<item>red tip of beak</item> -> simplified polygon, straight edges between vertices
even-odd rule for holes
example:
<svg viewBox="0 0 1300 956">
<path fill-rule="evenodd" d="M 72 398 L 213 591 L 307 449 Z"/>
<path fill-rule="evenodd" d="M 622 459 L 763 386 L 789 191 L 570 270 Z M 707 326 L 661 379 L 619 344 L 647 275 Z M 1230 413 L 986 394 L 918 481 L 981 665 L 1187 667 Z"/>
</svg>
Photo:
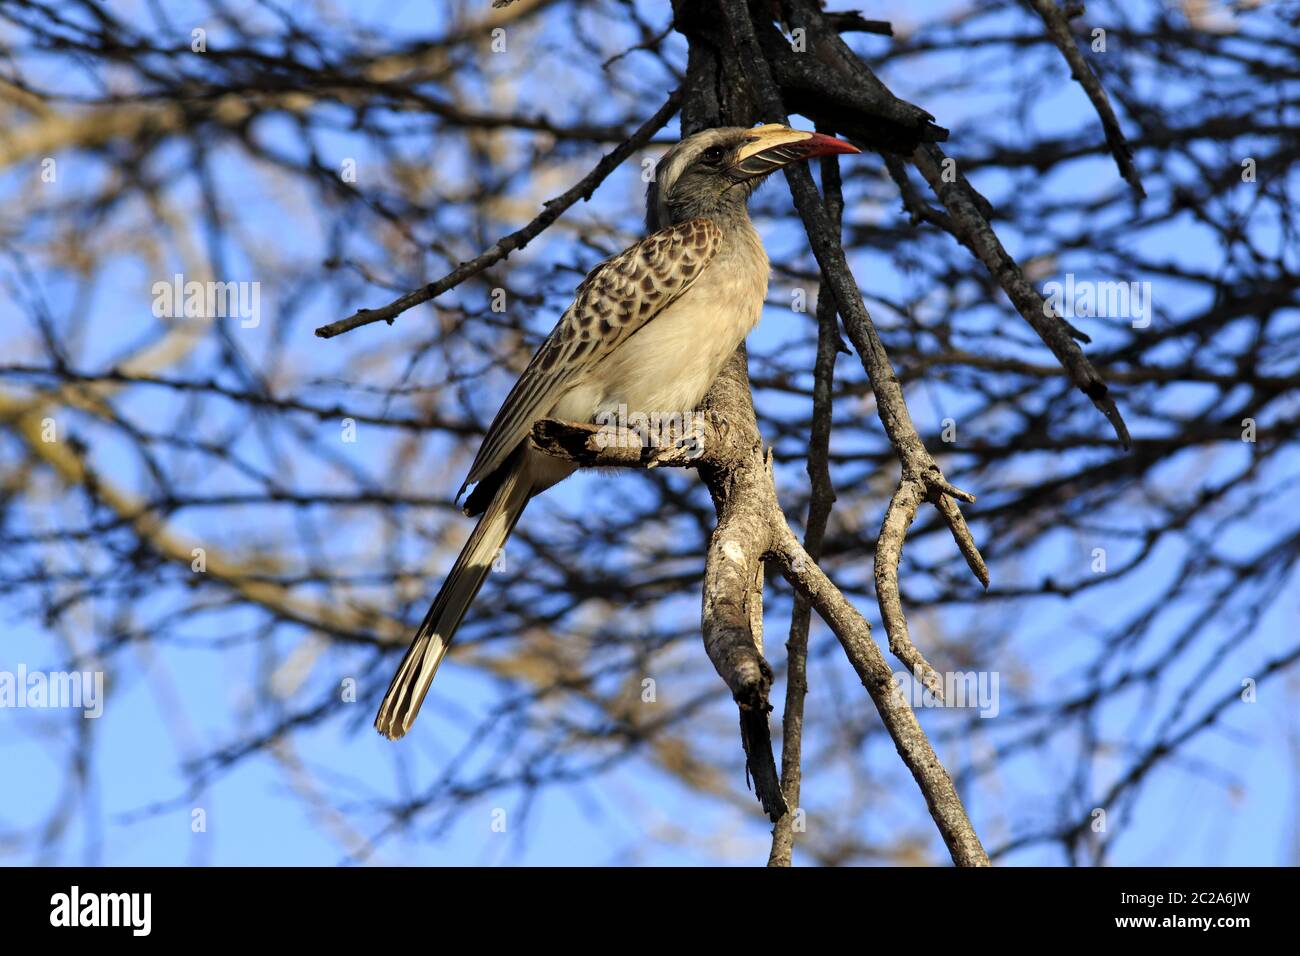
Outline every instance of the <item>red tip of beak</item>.
<svg viewBox="0 0 1300 956">
<path fill-rule="evenodd" d="M 861 153 L 858 148 L 847 142 L 833 137 L 818 133 L 813 133 L 809 139 L 797 144 L 804 149 L 806 158 L 835 154 L 850 154 Z"/>
</svg>

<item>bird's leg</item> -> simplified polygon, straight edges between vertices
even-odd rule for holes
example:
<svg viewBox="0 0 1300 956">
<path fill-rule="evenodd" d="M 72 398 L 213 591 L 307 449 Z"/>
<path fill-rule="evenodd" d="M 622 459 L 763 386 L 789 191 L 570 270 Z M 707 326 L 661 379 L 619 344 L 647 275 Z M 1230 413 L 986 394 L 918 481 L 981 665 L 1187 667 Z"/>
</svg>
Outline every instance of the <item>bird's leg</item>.
<svg viewBox="0 0 1300 956">
<path fill-rule="evenodd" d="M 704 415 L 697 411 L 693 411 L 687 416 L 680 433 L 676 438 L 674 447 L 684 452 L 687 459 L 692 460 L 699 458 L 704 452 L 704 447 L 707 425 Z"/>
</svg>

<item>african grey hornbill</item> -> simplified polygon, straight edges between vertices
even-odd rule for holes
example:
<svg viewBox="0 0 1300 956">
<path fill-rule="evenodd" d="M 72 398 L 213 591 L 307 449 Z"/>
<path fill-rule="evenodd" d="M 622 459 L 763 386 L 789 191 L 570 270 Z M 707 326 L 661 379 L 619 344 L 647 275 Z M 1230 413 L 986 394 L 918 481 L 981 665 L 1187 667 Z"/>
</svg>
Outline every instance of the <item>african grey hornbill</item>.
<svg viewBox="0 0 1300 956">
<path fill-rule="evenodd" d="M 854 146 L 828 136 L 772 124 L 753 128 L 715 128 L 687 137 L 668 151 L 658 163 L 647 197 L 647 237 L 594 268 L 577 289 L 576 297 L 515 384 L 489 428 L 461 490 L 478 483 L 466 502 L 466 514 L 482 516 L 419 628 L 381 704 L 375 723 L 380 733 L 395 740 L 408 731 L 455 632 L 530 498 L 570 475 L 577 466 L 543 453 L 527 441 L 534 424 L 545 418 L 587 423 L 623 410 L 644 415 L 680 415 L 696 408 L 727 361 L 758 321 L 767 290 L 770 263 L 746 211 L 748 197 L 769 174 L 789 163 L 824 154 L 859 152 Z"/>
</svg>

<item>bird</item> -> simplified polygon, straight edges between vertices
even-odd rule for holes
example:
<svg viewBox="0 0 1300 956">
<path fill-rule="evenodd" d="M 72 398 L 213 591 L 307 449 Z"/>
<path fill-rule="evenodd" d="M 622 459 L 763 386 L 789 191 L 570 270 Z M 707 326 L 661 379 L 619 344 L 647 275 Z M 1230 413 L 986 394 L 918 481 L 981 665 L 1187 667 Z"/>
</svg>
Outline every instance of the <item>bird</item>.
<svg viewBox="0 0 1300 956">
<path fill-rule="evenodd" d="M 544 419 L 589 423 L 622 413 L 680 415 L 695 410 L 727 361 L 757 324 L 766 295 L 770 268 L 763 244 L 748 215 L 748 199 L 768 176 L 789 164 L 823 155 L 860 152 L 854 145 L 824 134 L 769 123 L 755 127 L 714 127 L 697 132 L 676 143 L 658 160 L 646 194 L 646 235 L 624 251 L 598 264 L 577 287 L 574 299 L 513 386 L 487 430 L 456 500 L 473 484 L 463 510 L 479 520 L 420 625 L 383 698 L 374 723 L 381 736 L 396 740 L 408 733 L 456 631 L 530 499 L 572 474 L 577 465 L 543 453 L 528 440 L 534 425 Z"/>
</svg>

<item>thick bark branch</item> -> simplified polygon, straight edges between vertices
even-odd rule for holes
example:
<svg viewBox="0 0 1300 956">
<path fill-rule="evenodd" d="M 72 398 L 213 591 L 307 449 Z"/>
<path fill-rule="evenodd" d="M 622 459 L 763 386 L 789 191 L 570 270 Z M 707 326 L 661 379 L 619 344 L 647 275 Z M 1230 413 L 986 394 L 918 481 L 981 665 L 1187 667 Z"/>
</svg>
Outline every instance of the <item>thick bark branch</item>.
<svg viewBox="0 0 1300 956">
<path fill-rule="evenodd" d="M 713 496 L 718 518 L 706 556 L 702 602 L 702 633 L 707 654 L 738 704 L 747 766 L 764 809 L 773 823 L 788 812 L 772 754 L 768 718 L 773 671 L 762 655 L 761 625 L 763 558 L 772 540 L 770 505 L 775 496 L 770 469 L 762 457 L 762 446 L 749 389 L 746 357 L 743 347 L 732 357 L 711 390 L 703 408 L 708 417 L 727 423 L 725 443 L 712 445 L 701 460 L 700 471 Z"/>
<path fill-rule="evenodd" d="M 665 439 L 662 443 L 644 442 L 638 435 L 594 424 L 545 419 L 535 423 L 530 437 L 536 447 L 550 456 L 585 467 L 655 468 L 664 466 L 697 467 L 711 444 L 718 439 L 718 431 L 712 423 L 698 424 L 690 435 L 674 439 Z"/>
</svg>

